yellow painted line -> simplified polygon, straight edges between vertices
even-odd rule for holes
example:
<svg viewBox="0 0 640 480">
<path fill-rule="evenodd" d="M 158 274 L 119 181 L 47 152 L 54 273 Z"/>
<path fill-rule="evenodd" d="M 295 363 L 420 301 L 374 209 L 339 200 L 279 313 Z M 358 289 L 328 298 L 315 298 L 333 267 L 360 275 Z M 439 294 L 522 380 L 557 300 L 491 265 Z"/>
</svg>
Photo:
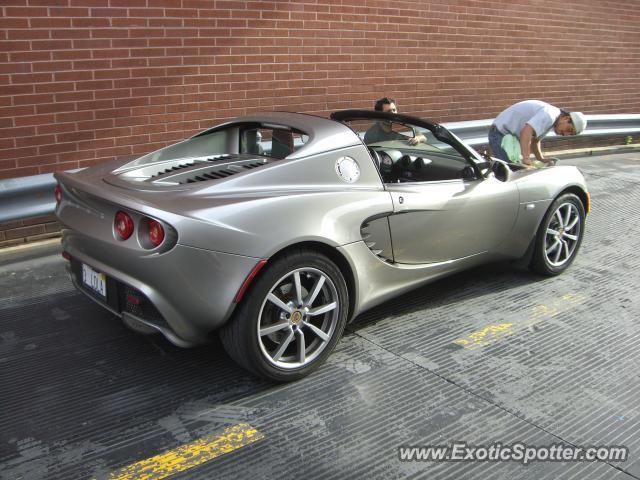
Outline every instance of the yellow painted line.
<svg viewBox="0 0 640 480">
<path fill-rule="evenodd" d="M 193 442 L 182 445 L 174 449 L 127 466 L 115 472 L 111 473 L 110 478 L 114 480 L 157 480 L 166 478 L 174 474 L 188 470 L 223 455 L 234 451 L 264 438 L 263 434 L 249 424 L 239 424 L 228 428 L 219 436 L 204 437 Z"/>
<path fill-rule="evenodd" d="M 473 332 L 463 337 L 453 340 L 454 344 L 461 346 L 466 349 L 474 349 L 492 344 L 507 336 L 517 332 L 522 331 L 536 324 L 552 318 L 576 305 L 585 302 L 585 297 L 581 294 L 568 293 L 550 305 L 539 304 L 530 309 L 529 316 L 524 321 L 517 323 L 507 323 L 491 324 L 481 330 Z"/>
<path fill-rule="evenodd" d="M 501 336 L 507 335 L 513 332 L 513 323 L 504 323 L 502 324 L 491 325 L 479 331 L 474 332 L 470 334 L 465 338 L 460 338 L 453 341 L 453 342 L 466 348 L 473 346 L 483 346 L 494 342 Z"/>
</svg>

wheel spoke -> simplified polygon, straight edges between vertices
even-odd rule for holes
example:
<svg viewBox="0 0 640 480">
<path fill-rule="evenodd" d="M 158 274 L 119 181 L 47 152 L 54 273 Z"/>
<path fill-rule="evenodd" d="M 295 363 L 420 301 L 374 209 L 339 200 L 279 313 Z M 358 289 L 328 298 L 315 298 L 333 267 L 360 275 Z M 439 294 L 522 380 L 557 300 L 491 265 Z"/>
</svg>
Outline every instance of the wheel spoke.
<svg viewBox="0 0 640 480">
<path fill-rule="evenodd" d="M 280 323 L 274 324 L 264 328 L 260 329 L 260 336 L 264 336 L 281 330 L 289 326 L 289 322 L 282 322 Z"/>
<path fill-rule="evenodd" d="M 577 241 L 578 237 L 577 235 L 572 235 L 565 232 L 563 233 L 563 237 L 565 237 L 571 240 L 576 241 Z"/>
<path fill-rule="evenodd" d="M 305 362 L 306 354 L 306 347 L 304 333 L 299 329 L 295 331 L 297 339 L 298 360 L 301 364 Z"/>
<path fill-rule="evenodd" d="M 300 272 L 296 271 L 294 274 L 294 280 L 296 297 L 298 306 L 302 306 L 303 302 L 302 301 L 302 292 L 300 276 Z"/>
<path fill-rule="evenodd" d="M 565 258 L 565 260 L 569 259 L 570 255 L 570 251 L 568 243 L 569 242 L 563 241 L 563 243 L 566 255 Z"/>
<path fill-rule="evenodd" d="M 557 242 L 560 244 L 555 256 L 554 262 L 557 263 L 559 260 L 563 249 L 562 248 L 562 243 L 561 241 Z"/>
<path fill-rule="evenodd" d="M 557 238 L 553 245 L 546 250 L 546 254 L 548 255 L 556 249 L 561 243 Z"/>
<path fill-rule="evenodd" d="M 560 228 L 564 228 L 564 221 L 561 214 L 560 209 L 558 209 L 555 213 L 555 215 L 558 220 L 559 226 Z"/>
<path fill-rule="evenodd" d="M 550 228 L 547 228 L 547 234 L 553 235 L 557 235 L 559 232 Z"/>
<path fill-rule="evenodd" d="M 323 314 L 336 308 L 337 306 L 337 302 L 332 302 L 332 303 L 313 309 L 309 310 L 308 315 L 313 316 L 315 316 Z"/>
<path fill-rule="evenodd" d="M 578 222 L 580 217 L 578 215 L 566 226 L 565 231 L 569 231 L 573 229 L 576 225 Z"/>
<path fill-rule="evenodd" d="M 281 309 L 288 313 L 292 313 L 293 309 L 286 304 L 275 295 L 273 293 L 269 293 L 267 297 L 267 299 L 273 303 Z"/>
<path fill-rule="evenodd" d="M 312 305 L 320 291 L 325 281 L 325 277 L 321 275 L 318 279 L 311 293 L 307 298 L 304 304 L 307 307 Z"/>
<path fill-rule="evenodd" d="M 330 336 L 314 325 L 310 323 L 304 321 L 304 325 L 308 328 L 325 342 L 329 340 Z"/>
<path fill-rule="evenodd" d="M 565 222 L 564 220 L 564 225 L 568 225 L 571 217 L 572 210 L 572 206 L 569 204 L 567 204 Z"/>
<path fill-rule="evenodd" d="M 294 332 L 292 330 L 287 337 L 282 343 L 280 347 L 277 351 L 272 357 L 274 361 L 278 361 L 289 345 L 292 340 L 294 336 Z"/>
</svg>

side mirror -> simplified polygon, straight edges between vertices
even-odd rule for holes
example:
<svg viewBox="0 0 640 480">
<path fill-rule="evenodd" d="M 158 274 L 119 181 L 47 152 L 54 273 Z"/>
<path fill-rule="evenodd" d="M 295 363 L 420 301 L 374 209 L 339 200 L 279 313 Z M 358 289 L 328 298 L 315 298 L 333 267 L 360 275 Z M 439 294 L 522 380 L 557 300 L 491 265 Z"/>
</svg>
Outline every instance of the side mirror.
<svg viewBox="0 0 640 480">
<path fill-rule="evenodd" d="M 485 163 L 478 164 L 485 179 L 487 178 L 492 174 L 499 180 L 505 182 L 509 180 L 512 172 L 507 163 L 499 159 L 492 157 L 489 147 L 482 149 L 481 155 L 485 159 Z"/>
<path fill-rule="evenodd" d="M 503 182 L 509 181 L 512 172 L 508 165 L 504 161 L 500 160 L 492 160 L 487 171 L 487 177 L 490 172 L 494 174 L 495 178 Z"/>
</svg>

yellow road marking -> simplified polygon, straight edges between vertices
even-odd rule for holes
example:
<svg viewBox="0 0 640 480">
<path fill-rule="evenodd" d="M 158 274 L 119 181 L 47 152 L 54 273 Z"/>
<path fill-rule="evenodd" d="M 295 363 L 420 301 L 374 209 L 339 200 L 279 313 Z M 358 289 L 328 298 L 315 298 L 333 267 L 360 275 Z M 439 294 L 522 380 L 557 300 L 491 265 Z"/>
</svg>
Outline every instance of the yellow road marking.
<svg viewBox="0 0 640 480">
<path fill-rule="evenodd" d="M 253 427 L 247 424 L 240 424 L 226 428 L 222 434 L 218 436 L 204 437 L 188 444 L 182 445 L 174 449 L 127 466 L 111 474 L 110 479 L 115 480 L 159 480 L 202 464 L 224 454 L 229 453 L 264 438 L 263 434 Z"/>
<path fill-rule="evenodd" d="M 585 298 L 583 295 L 570 293 L 564 295 L 558 300 L 549 305 L 537 305 L 531 309 L 528 318 L 522 322 L 517 324 L 511 323 L 492 324 L 479 331 L 473 332 L 466 336 L 453 340 L 453 343 L 461 346 L 466 349 L 473 349 L 488 345 L 496 342 L 508 335 L 521 331 L 545 320 L 552 318 L 578 304 L 584 302 Z"/>
<path fill-rule="evenodd" d="M 513 323 L 504 323 L 502 324 L 490 325 L 482 330 L 474 332 L 468 335 L 467 338 L 461 338 L 457 339 L 453 342 L 464 347 L 485 345 L 496 341 L 498 336 L 509 335 L 513 330 Z"/>
</svg>

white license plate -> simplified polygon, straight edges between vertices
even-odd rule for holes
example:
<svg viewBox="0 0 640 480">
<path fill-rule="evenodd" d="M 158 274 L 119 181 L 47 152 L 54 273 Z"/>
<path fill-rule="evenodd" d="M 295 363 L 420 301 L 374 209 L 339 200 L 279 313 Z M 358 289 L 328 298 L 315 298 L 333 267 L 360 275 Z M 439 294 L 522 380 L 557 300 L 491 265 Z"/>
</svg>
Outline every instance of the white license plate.
<svg viewBox="0 0 640 480">
<path fill-rule="evenodd" d="M 88 265 L 82 264 L 82 278 L 83 284 L 89 288 L 103 297 L 106 298 L 106 276 L 102 273 L 96 271 Z"/>
</svg>

